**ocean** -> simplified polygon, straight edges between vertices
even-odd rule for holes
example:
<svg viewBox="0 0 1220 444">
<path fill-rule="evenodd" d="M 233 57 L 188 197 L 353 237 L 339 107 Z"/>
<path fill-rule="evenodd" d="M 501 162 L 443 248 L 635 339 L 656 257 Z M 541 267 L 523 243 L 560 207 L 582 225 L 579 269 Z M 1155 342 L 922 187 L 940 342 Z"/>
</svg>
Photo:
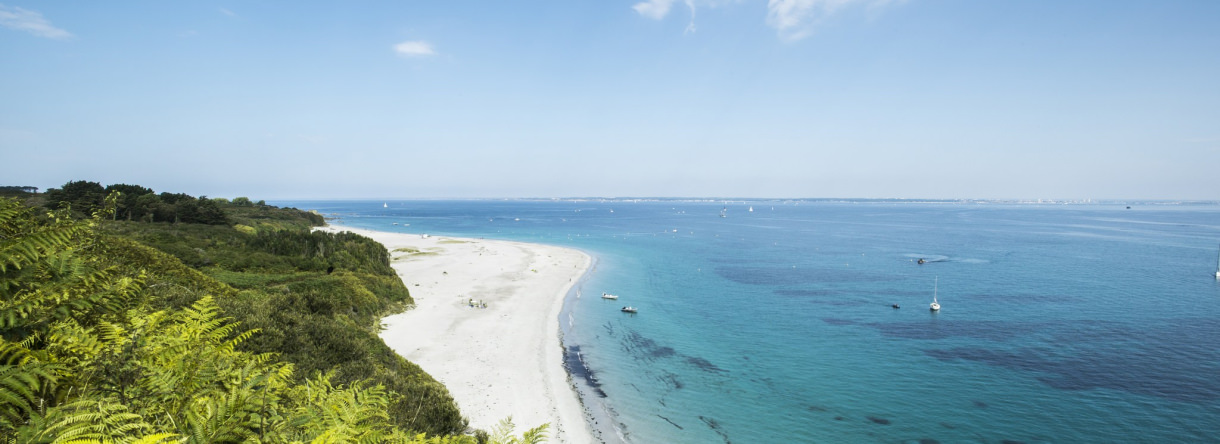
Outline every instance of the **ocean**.
<svg viewBox="0 0 1220 444">
<path fill-rule="evenodd" d="M 1220 236 L 1220 205 L 1066 205 L 757 200 L 743 201 L 594 200 L 458 200 L 382 201 L 279 201 L 272 204 L 317 210 L 343 225 L 374 230 L 538 242 L 580 249 L 596 257 L 595 267 L 567 299 L 561 319 L 569 368 L 606 441 L 639 443 L 908 442 L 1213 442 L 1220 438 L 1220 282 L 1215 277 Z M 943 309 L 929 311 L 934 291 Z M 638 315 L 619 311 L 624 304 L 638 307 Z M 616 302 L 600 298 L 603 291 L 621 296 Z"/>
</svg>

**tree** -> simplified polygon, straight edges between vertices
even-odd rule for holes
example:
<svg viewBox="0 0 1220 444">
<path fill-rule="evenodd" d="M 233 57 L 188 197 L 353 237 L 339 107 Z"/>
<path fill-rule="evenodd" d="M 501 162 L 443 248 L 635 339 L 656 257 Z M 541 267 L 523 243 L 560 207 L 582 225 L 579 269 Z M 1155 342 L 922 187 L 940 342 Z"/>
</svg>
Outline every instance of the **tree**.
<svg viewBox="0 0 1220 444">
<path fill-rule="evenodd" d="M 121 193 L 115 215 L 115 219 L 133 220 L 140 216 L 137 213 L 143 214 L 143 211 L 139 211 L 138 207 L 141 196 L 151 195 L 155 195 L 153 190 L 139 185 L 121 184 L 111 184 L 104 189 L 107 194 L 116 191 Z"/>
<path fill-rule="evenodd" d="M 59 189 L 49 189 L 46 194 L 47 200 L 46 204 L 48 208 L 55 209 L 61 208 L 64 204 L 68 204 L 75 211 L 81 214 L 88 215 L 101 208 L 106 192 L 99 182 L 83 181 L 70 181 Z"/>
<path fill-rule="evenodd" d="M 188 200 L 195 200 L 195 197 L 182 193 L 176 193 L 162 192 L 159 196 L 162 202 L 171 205 L 177 204 L 179 201 Z"/>
<path fill-rule="evenodd" d="M 223 225 L 228 224 L 228 219 L 226 215 L 214 199 L 209 199 L 201 195 L 197 202 L 197 219 L 192 222 L 215 225 Z"/>
<path fill-rule="evenodd" d="M 146 222 L 152 222 L 156 220 L 158 212 L 167 213 L 168 211 L 162 207 L 165 206 L 156 194 L 145 194 L 137 197 L 130 211 L 131 220 L 136 220 Z"/>
<path fill-rule="evenodd" d="M 195 223 L 199 221 L 200 217 L 198 201 L 193 198 L 188 199 L 181 199 L 173 203 L 174 219 L 174 223 Z"/>
</svg>

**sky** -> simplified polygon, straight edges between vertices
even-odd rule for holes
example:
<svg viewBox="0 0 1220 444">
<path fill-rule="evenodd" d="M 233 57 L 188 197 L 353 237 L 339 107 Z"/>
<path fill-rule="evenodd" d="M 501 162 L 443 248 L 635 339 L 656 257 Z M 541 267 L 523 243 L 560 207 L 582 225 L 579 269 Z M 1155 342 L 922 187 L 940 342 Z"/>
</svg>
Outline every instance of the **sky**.
<svg viewBox="0 0 1220 444">
<path fill-rule="evenodd" d="M 625 197 L 1092 199 L 1220 200 L 1220 1 L 750 0 L 389 1 L 127 2 L 0 0 L 0 185 L 58 187 L 71 180 L 137 184 L 170 193 L 260 199 L 577 197 Z"/>
</svg>

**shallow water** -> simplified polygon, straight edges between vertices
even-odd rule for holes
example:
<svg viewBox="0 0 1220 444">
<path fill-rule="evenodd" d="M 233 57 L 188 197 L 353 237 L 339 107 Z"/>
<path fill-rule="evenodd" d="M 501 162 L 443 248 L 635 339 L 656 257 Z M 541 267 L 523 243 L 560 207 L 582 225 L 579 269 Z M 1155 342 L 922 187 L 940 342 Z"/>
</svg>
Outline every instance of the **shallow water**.
<svg viewBox="0 0 1220 444">
<path fill-rule="evenodd" d="M 629 442 L 1148 442 L 1209 441 L 1220 435 L 1220 284 L 1214 277 L 1220 233 L 1220 206 L 1076 206 L 755 201 L 730 203 L 723 219 L 721 202 L 514 201 L 394 201 L 382 209 L 382 202 L 275 202 L 339 216 L 342 224 L 368 229 L 540 242 L 584 249 L 598 258 L 597 266 L 564 308 L 565 344 L 578 353 L 597 387 L 586 386 L 582 399 L 599 414 L 599 426 Z M 938 281 L 939 314 L 929 312 L 934 279 Z M 619 312 L 623 304 L 639 307 L 637 316 Z M 601 300 L 602 291 L 620 295 L 617 301 Z"/>
</svg>

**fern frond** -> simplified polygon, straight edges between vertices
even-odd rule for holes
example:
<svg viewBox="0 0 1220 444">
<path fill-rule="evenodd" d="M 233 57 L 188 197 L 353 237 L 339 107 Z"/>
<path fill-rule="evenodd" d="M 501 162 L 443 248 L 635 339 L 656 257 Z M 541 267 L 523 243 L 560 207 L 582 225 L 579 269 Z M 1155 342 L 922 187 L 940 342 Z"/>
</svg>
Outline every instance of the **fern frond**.
<svg viewBox="0 0 1220 444">
<path fill-rule="evenodd" d="M 25 340 L 18 342 L 9 342 L 0 338 L 0 365 L 20 365 L 32 362 L 36 359 L 30 349 L 31 339 L 35 339 L 37 335 L 31 335 Z"/>
<path fill-rule="evenodd" d="M 56 379 L 55 371 L 60 367 L 54 364 L 36 363 L 27 363 L 20 365 L 0 365 L 0 416 L 9 421 L 19 422 L 22 417 L 36 411 L 38 404 L 38 393 L 44 388 L 55 383 Z"/>
<path fill-rule="evenodd" d="M 514 425 L 510 416 L 499 422 L 497 426 L 493 428 L 490 437 L 491 443 L 498 444 L 537 444 L 545 442 L 547 438 L 549 423 L 545 423 L 527 431 L 519 438 L 513 434 Z"/>
<path fill-rule="evenodd" d="M 130 442 L 130 444 L 166 444 L 175 441 L 178 437 L 178 435 L 167 433 L 160 433 L 158 434 L 148 435 Z"/>
<path fill-rule="evenodd" d="M 80 223 L 36 227 L 26 224 L 22 227 L 16 219 L 20 219 L 24 212 L 19 209 L 15 211 L 7 206 L 13 205 L 10 199 L 0 200 L 0 206 L 4 206 L 3 213 L 8 215 L 8 218 L 0 218 L 0 231 L 5 232 L 6 236 L 0 238 L 0 273 L 17 270 L 36 262 L 39 258 L 51 253 L 71 247 L 76 239 L 88 232 L 89 226 Z"/>
<path fill-rule="evenodd" d="M 104 442 L 123 442 L 132 436 L 138 436 L 150 431 L 151 427 L 140 415 L 128 411 L 126 406 L 113 402 L 89 399 L 50 409 L 45 419 L 49 425 L 39 436 L 54 438 L 52 444 L 83 441 Z"/>
<path fill-rule="evenodd" d="M 544 424 L 529 430 L 524 433 L 519 441 L 522 444 L 537 444 L 545 442 L 547 439 L 549 423 L 544 423 Z"/>
<path fill-rule="evenodd" d="M 494 443 L 509 443 L 512 438 L 513 440 L 512 432 L 515 427 L 512 421 L 512 417 L 508 416 L 500 421 L 491 431 L 491 438 Z"/>
<path fill-rule="evenodd" d="M 56 444 L 110 444 L 114 443 L 121 444 L 168 444 L 176 441 L 177 435 L 168 433 L 160 433 L 136 438 L 127 438 L 114 441 L 110 440 L 88 439 L 82 439 L 66 441 L 55 441 Z"/>
<path fill-rule="evenodd" d="M 253 403 L 257 393 L 248 386 L 230 388 L 228 392 L 221 395 L 198 398 L 187 414 L 187 424 L 191 429 L 193 437 L 200 437 L 205 439 L 199 443 L 225 442 L 241 442 L 254 435 L 258 424 L 255 416 L 257 406 Z"/>
<path fill-rule="evenodd" d="M 248 330 L 238 334 L 231 339 L 222 343 L 220 346 L 221 351 L 230 352 L 234 350 L 236 346 L 253 336 L 255 334 L 261 332 L 261 329 L 257 329 Z M 229 324 L 229 326 L 235 326 L 238 324 Z"/>
</svg>

